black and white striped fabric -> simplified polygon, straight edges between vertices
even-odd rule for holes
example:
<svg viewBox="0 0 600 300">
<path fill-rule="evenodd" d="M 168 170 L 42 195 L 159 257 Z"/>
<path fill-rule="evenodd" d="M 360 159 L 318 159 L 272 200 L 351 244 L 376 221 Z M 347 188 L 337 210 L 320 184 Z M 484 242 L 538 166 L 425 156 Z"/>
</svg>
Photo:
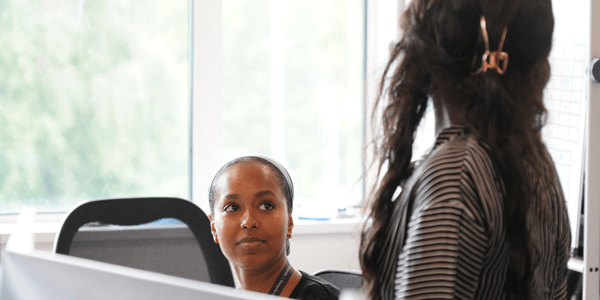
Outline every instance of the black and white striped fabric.
<svg viewBox="0 0 600 300">
<path fill-rule="evenodd" d="M 384 299 L 504 299 L 503 289 L 509 261 L 509 247 L 503 222 L 503 185 L 494 168 L 492 162 L 478 141 L 459 127 L 453 127 L 444 130 L 438 137 L 434 148 L 428 156 L 417 165 L 394 204 L 394 211 L 379 265 Z M 533 289 L 537 299 L 566 299 L 567 262 L 569 257 L 570 233 L 566 208 L 562 192 L 553 165 L 542 167 L 556 179 L 552 182 L 536 182 L 541 196 L 528 219 L 528 225 L 538 252 L 537 268 L 533 278 Z M 537 213 L 539 205 L 543 205 L 548 213 Z"/>
</svg>

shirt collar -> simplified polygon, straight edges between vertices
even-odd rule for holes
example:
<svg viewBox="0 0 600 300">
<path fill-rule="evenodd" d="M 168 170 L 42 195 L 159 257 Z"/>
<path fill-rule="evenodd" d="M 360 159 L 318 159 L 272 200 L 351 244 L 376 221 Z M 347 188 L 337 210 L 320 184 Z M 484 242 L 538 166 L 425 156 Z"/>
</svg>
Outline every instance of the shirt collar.
<svg viewBox="0 0 600 300">
<path fill-rule="evenodd" d="M 444 129 L 438 134 L 433 150 L 437 149 L 440 146 L 449 142 L 453 140 L 457 137 L 464 134 L 466 131 L 466 126 L 460 125 L 453 125 Z"/>
</svg>

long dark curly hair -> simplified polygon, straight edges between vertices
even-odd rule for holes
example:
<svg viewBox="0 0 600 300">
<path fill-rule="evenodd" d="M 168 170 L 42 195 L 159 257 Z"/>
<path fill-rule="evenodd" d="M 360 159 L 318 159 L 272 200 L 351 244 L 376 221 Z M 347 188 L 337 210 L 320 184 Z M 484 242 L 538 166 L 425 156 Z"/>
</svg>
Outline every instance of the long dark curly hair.
<svg viewBox="0 0 600 300">
<path fill-rule="evenodd" d="M 547 113 L 543 101 L 543 90 L 550 76 L 548 57 L 551 49 L 554 23 L 551 0 L 412 0 L 399 22 L 404 35 L 401 40 L 390 48 L 391 55 L 380 83 L 379 96 L 373 111 L 373 119 L 380 118 L 373 130 L 381 134 L 374 138 L 374 165 L 378 166 L 380 182 L 373 188 L 368 204 L 368 217 L 373 222 L 363 228 L 360 252 L 361 265 L 363 272 L 363 287 L 371 299 L 382 299 L 381 284 L 378 280 L 377 258 L 381 256 L 385 232 L 391 217 L 394 191 L 409 178 L 413 143 L 415 139 L 415 132 L 426 110 L 428 99 L 439 99 L 465 122 L 469 132 L 490 146 L 486 149 L 504 185 L 504 209 L 507 239 L 510 245 L 510 260 L 504 288 L 508 298 L 523 299 L 531 298 L 531 278 L 536 265 L 536 250 L 526 226 L 526 217 L 532 204 L 538 200 L 535 184 L 529 178 L 549 178 L 540 166 L 540 160 L 550 160 L 541 138 L 541 129 L 545 124 Z M 476 75 L 471 74 L 480 66 L 485 47 L 480 26 L 480 17 L 485 16 L 490 50 L 497 50 L 504 27 L 508 30 L 502 50 L 510 55 L 508 67 L 503 76 L 492 70 Z"/>
</svg>

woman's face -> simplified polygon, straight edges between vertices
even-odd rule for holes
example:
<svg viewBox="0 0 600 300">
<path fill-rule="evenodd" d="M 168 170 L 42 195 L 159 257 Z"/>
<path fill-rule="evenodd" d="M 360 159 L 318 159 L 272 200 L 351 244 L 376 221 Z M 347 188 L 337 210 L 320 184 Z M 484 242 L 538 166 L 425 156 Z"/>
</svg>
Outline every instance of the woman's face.
<svg viewBox="0 0 600 300">
<path fill-rule="evenodd" d="M 288 214 L 287 203 L 276 176 L 268 166 L 258 162 L 243 162 L 234 165 L 227 171 L 221 175 L 217 182 L 217 196 L 215 200 L 213 216 L 210 216 L 212 233 L 215 240 L 220 246 L 224 254 L 234 265 L 243 269 L 254 269 L 267 268 L 286 256 L 286 237 L 291 237 L 293 222 L 291 214 Z"/>
</svg>

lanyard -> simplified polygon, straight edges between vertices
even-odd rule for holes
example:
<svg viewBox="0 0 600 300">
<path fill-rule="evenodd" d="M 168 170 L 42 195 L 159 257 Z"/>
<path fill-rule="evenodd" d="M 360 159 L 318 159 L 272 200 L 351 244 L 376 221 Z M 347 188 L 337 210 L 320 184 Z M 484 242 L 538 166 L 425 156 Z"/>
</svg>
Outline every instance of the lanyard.
<svg viewBox="0 0 600 300">
<path fill-rule="evenodd" d="M 289 279 L 291 278 L 292 274 L 292 268 L 288 261 L 286 265 L 280 273 L 277 278 L 274 284 L 268 294 L 276 295 L 276 296 L 280 295 L 281 292 Z"/>
</svg>

